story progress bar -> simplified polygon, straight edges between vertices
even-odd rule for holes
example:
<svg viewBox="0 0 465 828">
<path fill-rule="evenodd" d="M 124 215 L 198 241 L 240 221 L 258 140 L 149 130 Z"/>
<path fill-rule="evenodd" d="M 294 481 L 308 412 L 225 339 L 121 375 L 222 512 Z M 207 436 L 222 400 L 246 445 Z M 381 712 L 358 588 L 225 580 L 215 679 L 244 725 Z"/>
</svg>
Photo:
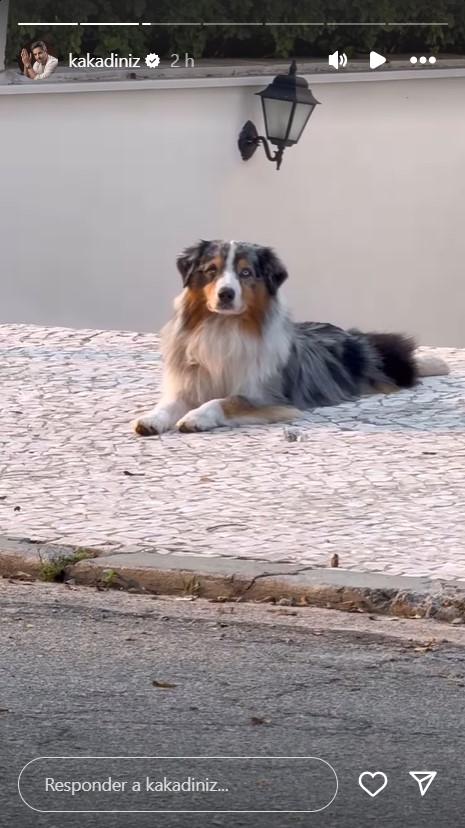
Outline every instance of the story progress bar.
<svg viewBox="0 0 465 828">
<path fill-rule="evenodd" d="M 284 23 L 276 22 L 226 22 L 222 21 L 214 22 L 139 22 L 58 22 L 35 21 L 37 22 L 20 22 L 16 25 L 25 27 L 56 26 L 143 26 L 168 27 L 218 27 L 225 26 L 240 27 L 290 27 L 294 26 L 321 27 L 355 27 L 359 26 L 374 27 L 403 27 L 407 26 L 428 27 L 449 27 L 449 22 L 373 22 L 367 23 L 323 21 L 319 22 L 288 22 Z"/>
</svg>

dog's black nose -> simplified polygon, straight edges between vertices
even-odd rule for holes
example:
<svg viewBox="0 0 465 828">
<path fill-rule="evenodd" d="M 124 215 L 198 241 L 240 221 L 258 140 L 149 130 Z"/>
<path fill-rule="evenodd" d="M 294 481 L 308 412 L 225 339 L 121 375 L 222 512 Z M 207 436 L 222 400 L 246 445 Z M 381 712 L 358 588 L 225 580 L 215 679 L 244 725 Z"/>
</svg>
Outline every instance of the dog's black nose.
<svg viewBox="0 0 465 828">
<path fill-rule="evenodd" d="M 234 300 L 235 296 L 235 292 L 233 288 L 229 287 L 222 287 L 218 293 L 218 299 L 222 304 L 226 304 L 230 303 Z"/>
</svg>

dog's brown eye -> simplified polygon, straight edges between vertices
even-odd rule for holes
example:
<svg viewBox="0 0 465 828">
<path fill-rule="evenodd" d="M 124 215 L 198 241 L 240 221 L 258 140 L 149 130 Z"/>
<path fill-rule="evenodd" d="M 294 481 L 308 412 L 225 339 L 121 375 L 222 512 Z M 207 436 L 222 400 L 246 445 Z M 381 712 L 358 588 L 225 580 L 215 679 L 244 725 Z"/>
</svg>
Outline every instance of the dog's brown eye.
<svg viewBox="0 0 465 828">
<path fill-rule="evenodd" d="M 211 276 L 215 276 L 217 274 L 217 270 L 216 266 L 212 265 L 213 266 L 208 267 L 206 273 Z"/>
</svg>

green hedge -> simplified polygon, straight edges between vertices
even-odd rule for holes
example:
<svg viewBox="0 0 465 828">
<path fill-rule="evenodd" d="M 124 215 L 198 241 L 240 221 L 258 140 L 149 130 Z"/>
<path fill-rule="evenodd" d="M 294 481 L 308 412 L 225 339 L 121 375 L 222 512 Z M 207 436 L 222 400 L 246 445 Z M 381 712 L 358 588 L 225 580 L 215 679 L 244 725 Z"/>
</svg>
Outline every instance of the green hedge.
<svg viewBox="0 0 465 828">
<path fill-rule="evenodd" d="M 187 52 L 196 57 L 249 58 L 265 58 L 325 56 L 331 51 L 343 50 L 351 57 L 368 53 L 372 49 L 384 53 L 412 54 L 419 51 L 465 53 L 465 3 L 461 0 L 379 0 L 375 3 L 369 0 L 300 0 L 296 4 L 286 0 L 155 0 L 62 0 L 57 4 L 55 0 L 10 0 L 10 15 L 7 48 L 7 63 L 15 63 L 23 43 L 39 37 L 53 44 L 58 57 L 65 60 L 69 52 L 76 54 L 89 52 L 97 56 L 104 56 L 113 51 L 123 55 L 130 53 L 142 56 L 151 50 L 167 58 L 170 54 Z M 395 21 L 421 22 L 437 21 L 450 23 L 448 27 L 415 26 L 389 27 L 269 27 L 143 27 L 114 28 L 55 27 L 19 28 L 17 23 L 26 20 L 98 22 L 105 21 L 175 22 L 179 21 L 270 22 L 317 21 L 362 22 Z"/>
</svg>

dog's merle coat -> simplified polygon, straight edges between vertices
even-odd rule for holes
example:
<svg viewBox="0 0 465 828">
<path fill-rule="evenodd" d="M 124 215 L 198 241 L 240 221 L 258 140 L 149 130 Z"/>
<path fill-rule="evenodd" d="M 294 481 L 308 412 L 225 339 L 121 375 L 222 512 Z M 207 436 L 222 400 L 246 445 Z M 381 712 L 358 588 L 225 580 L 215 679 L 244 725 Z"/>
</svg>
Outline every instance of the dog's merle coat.
<svg viewBox="0 0 465 828">
<path fill-rule="evenodd" d="M 282 372 L 282 391 L 284 398 L 299 409 L 330 405 L 353 399 L 367 392 L 385 387 L 412 387 L 417 379 L 417 369 L 414 359 L 415 344 L 410 338 L 394 334 L 387 335 L 363 333 L 355 329 L 345 330 L 328 323 L 307 322 L 303 323 L 293 323 L 292 343 L 288 360 Z"/>
</svg>

